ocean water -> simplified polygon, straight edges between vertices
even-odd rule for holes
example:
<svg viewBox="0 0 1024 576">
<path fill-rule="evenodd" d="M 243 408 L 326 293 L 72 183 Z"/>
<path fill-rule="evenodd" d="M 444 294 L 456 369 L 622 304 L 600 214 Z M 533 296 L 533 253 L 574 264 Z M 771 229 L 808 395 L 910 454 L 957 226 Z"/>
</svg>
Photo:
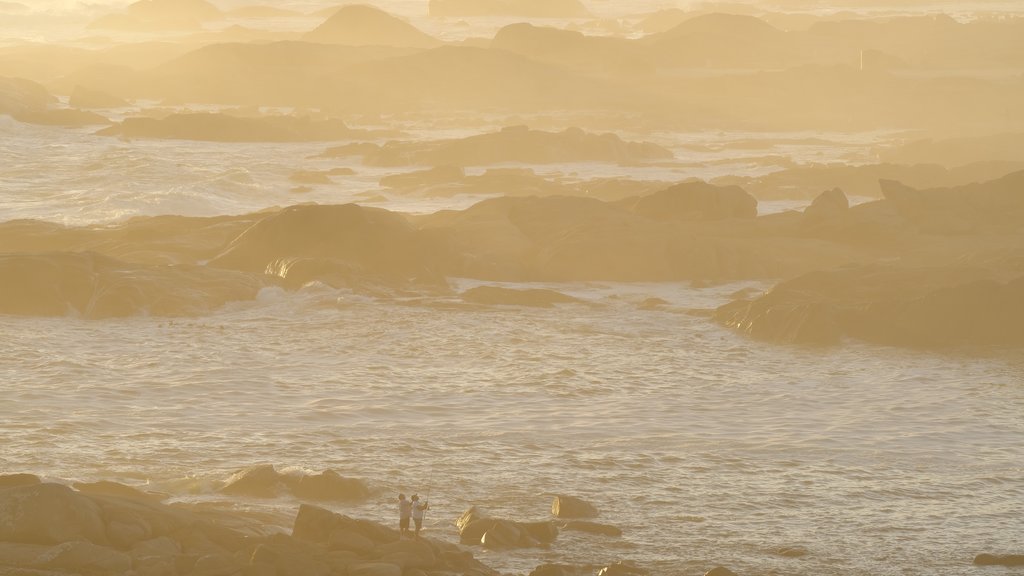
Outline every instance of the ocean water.
<svg viewBox="0 0 1024 576">
<path fill-rule="evenodd" d="M 601 522 L 622 528 L 621 539 L 563 531 L 552 548 L 475 553 L 485 562 L 509 574 L 525 574 L 540 563 L 636 561 L 656 574 L 700 574 L 718 563 L 744 574 L 876 575 L 881 574 L 977 574 L 970 561 L 979 552 L 1019 552 L 1024 496 L 1024 357 L 991 351 L 965 356 L 876 348 L 852 343 L 834 348 L 781 347 L 749 341 L 686 311 L 720 304 L 737 285 L 702 289 L 672 284 L 554 286 L 586 302 L 546 309 L 471 306 L 448 300 L 374 301 L 315 286 L 294 293 L 266 290 L 257 301 L 233 304 L 207 317 L 185 319 L 134 318 L 98 321 L 4 317 L 0 321 L 0 471 L 29 471 L 59 481 L 113 480 L 172 495 L 172 501 L 223 502 L 238 509 L 272 511 L 286 530 L 298 504 L 289 498 L 254 501 L 217 496 L 216 489 L 237 469 L 268 462 L 285 471 L 335 471 L 369 481 L 375 495 L 363 504 L 327 506 L 348 515 L 391 523 L 396 492 L 419 492 L 432 502 L 425 534 L 457 542 L 454 519 L 473 504 L 498 517 L 525 521 L 549 518 L 552 493 L 576 494 L 598 505 Z M 648 296 L 669 302 L 656 310 L 638 306 Z M 787 546 L 806 550 L 800 559 L 777 554 Z"/>
<path fill-rule="evenodd" d="M 600 521 L 622 528 L 621 539 L 564 531 L 552 548 L 476 554 L 507 574 L 525 574 L 541 563 L 636 561 L 657 575 L 700 574 L 719 563 L 745 574 L 875 575 L 880 574 L 976 574 L 970 560 L 980 552 L 1018 552 L 1024 530 L 1024 356 L 1018 351 L 979 351 L 957 354 L 896 350 L 849 343 L 833 348 L 799 348 L 756 343 L 716 325 L 699 312 L 725 303 L 738 288 L 767 289 L 770 284 L 714 286 L 597 283 L 545 286 L 579 297 L 584 303 L 540 309 L 467 305 L 456 298 L 374 300 L 314 284 L 297 292 L 266 290 L 254 301 L 234 303 L 206 317 L 177 319 L 143 317 L 100 320 L 0 317 L 0 472 L 32 472 L 57 481 L 113 480 L 171 495 L 172 501 L 196 501 L 270 513 L 287 530 L 298 504 L 292 499 L 226 499 L 216 491 L 234 471 L 263 462 L 294 473 L 330 470 L 369 481 L 375 494 L 367 503 L 330 506 L 337 512 L 387 522 L 394 518 L 394 494 L 420 491 L 434 504 L 425 526 L 432 537 L 458 540 L 453 520 L 474 504 L 499 517 L 525 521 L 549 518 L 553 493 L 577 494 L 600 507 Z M 89 130 L 30 126 L 0 118 L 0 221 L 29 217 L 75 225 L 104 225 L 124 218 L 160 214 L 234 214 L 300 202 L 349 202 L 372 196 L 376 204 L 404 212 L 464 207 L 475 199 L 387 198 L 375 193 L 377 174 L 357 166 L 357 173 L 299 195 L 289 191 L 292 170 L 335 167 L 316 157 L 325 144 L 231 145 L 166 141 L 124 141 L 96 136 Z M 830 153 L 840 157 L 870 137 L 845 134 Z M 572 166 L 584 178 L 614 167 Z M 781 556 L 780 548 L 804 548 L 800 558 Z M 658 308 L 640 306 L 649 297 L 668 302 Z M 676 142 L 693 143 L 696 135 L 675 135 Z M 474 282 L 451 279 L 458 292 Z"/>
</svg>

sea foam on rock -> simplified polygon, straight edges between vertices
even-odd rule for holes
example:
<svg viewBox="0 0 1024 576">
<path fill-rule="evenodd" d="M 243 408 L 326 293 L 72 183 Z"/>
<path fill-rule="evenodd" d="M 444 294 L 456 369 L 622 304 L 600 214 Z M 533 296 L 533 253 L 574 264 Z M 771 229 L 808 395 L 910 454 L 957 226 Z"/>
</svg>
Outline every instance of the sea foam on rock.
<svg viewBox="0 0 1024 576">
<path fill-rule="evenodd" d="M 277 471 L 272 464 L 256 466 L 239 471 L 229 479 L 221 490 L 225 494 L 266 498 L 274 497 L 289 493 L 302 499 L 328 501 L 335 500 L 361 500 L 369 496 L 370 490 L 364 480 L 353 478 L 346 478 L 331 470 L 327 470 L 315 475 L 305 474 L 284 474 Z"/>
</svg>

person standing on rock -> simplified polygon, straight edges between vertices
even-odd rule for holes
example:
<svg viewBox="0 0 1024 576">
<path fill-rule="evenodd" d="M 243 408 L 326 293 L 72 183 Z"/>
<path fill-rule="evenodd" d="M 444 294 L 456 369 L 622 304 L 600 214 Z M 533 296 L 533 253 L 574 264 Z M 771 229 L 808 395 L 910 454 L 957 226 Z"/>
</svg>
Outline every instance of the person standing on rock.
<svg viewBox="0 0 1024 576">
<path fill-rule="evenodd" d="M 419 495 L 412 495 L 412 518 L 415 524 L 415 532 L 414 537 L 419 539 L 419 533 L 422 527 L 424 512 L 429 509 L 429 505 L 427 501 L 419 502 Z"/>
<path fill-rule="evenodd" d="M 407 500 L 404 493 L 400 493 L 398 497 L 399 502 L 400 522 L 400 539 L 409 534 L 410 519 L 413 513 L 413 502 Z M 417 500 L 418 496 L 413 496 L 413 500 Z"/>
</svg>

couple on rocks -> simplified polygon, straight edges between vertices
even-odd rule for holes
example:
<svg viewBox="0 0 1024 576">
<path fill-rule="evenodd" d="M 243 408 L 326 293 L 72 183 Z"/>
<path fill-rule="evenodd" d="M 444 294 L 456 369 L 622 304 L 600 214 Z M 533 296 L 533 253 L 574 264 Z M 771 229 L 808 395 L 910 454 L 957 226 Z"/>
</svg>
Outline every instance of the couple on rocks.
<svg viewBox="0 0 1024 576">
<path fill-rule="evenodd" d="M 398 497 L 399 502 L 400 520 L 400 538 L 406 537 L 409 533 L 410 517 L 415 525 L 415 529 L 414 538 L 419 538 L 419 533 L 422 527 L 422 523 L 425 511 L 430 508 L 427 501 L 420 501 L 419 496 L 415 494 L 411 496 L 411 500 L 407 500 L 404 493 L 400 493 Z"/>
</svg>

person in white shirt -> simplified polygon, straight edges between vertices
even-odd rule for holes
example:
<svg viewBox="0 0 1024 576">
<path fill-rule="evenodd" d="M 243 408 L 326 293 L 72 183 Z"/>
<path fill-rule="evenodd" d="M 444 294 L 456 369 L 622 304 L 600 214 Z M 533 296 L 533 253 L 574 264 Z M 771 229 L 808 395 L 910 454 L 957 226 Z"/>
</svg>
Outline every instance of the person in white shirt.
<svg viewBox="0 0 1024 576">
<path fill-rule="evenodd" d="M 414 537 L 419 539 L 419 533 L 422 527 L 424 512 L 429 509 L 429 505 L 427 501 L 419 502 L 419 496 L 414 494 L 411 499 L 412 501 L 412 516 L 415 526 L 415 532 Z"/>
</svg>

